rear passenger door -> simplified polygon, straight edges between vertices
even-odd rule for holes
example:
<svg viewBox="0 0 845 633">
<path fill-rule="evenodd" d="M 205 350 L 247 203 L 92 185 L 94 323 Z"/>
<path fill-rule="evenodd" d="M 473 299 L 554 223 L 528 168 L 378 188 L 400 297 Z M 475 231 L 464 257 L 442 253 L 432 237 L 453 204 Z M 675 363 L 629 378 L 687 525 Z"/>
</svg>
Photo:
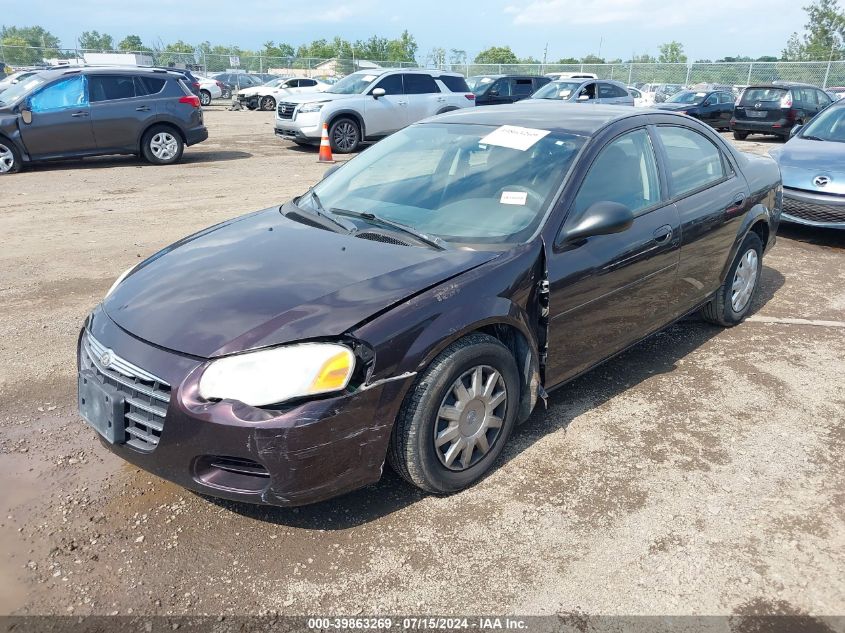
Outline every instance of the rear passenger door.
<svg viewBox="0 0 845 633">
<path fill-rule="evenodd" d="M 137 151 L 142 130 L 156 117 L 156 109 L 153 101 L 142 86 L 139 97 L 135 79 L 132 75 L 105 74 L 90 74 L 89 79 L 89 90 L 91 105 L 91 114 L 94 133 L 98 149 L 103 150 L 128 150 Z"/>
<path fill-rule="evenodd" d="M 384 136 L 403 128 L 408 125 L 408 102 L 404 94 L 403 82 L 401 74 L 394 74 L 381 78 L 367 94 L 372 96 L 372 91 L 378 88 L 385 89 L 385 95 L 378 98 L 368 96 L 364 104 L 364 113 L 365 134 L 367 138 Z"/>
<path fill-rule="evenodd" d="M 512 95 L 511 102 L 515 102 L 529 97 L 534 91 L 532 78 L 512 78 Z"/>
<path fill-rule="evenodd" d="M 633 105 L 633 99 L 626 90 L 620 88 L 613 84 L 602 82 L 598 82 L 598 102 L 601 103 L 615 105 Z"/>
<path fill-rule="evenodd" d="M 405 73 L 403 77 L 405 95 L 407 100 L 408 124 L 410 124 L 436 114 L 439 110 L 447 105 L 447 99 L 442 93 L 431 75 L 424 73 Z"/>
<path fill-rule="evenodd" d="M 679 212 L 682 238 L 681 253 L 673 310 L 674 316 L 679 316 L 699 305 L 720 287 L 722 273 L 741 223 L 749 193 L 745 180 L 739 175 L 731 161 L 716 141 L 693 129 L 677 125 L 657 125 L 656 132 L 661 161 L 668 180 L 669 193 Z"/>
</svg>

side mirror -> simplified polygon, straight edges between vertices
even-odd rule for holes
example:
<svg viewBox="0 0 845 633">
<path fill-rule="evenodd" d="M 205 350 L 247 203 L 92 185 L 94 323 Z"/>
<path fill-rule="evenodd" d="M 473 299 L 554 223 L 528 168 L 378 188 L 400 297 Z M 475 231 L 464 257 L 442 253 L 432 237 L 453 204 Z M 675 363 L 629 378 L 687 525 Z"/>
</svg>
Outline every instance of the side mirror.
<svg viewBox="0 0 845 633">
<path fill-rule="evenodd" d="M 374 98 L 377 99 L 383 96 L 385 96 L 386 92 L 385 89 L 381 88 L 375 88 L 371 93 Z"/>
<path fill-rule="evenodd" d="M 804 125 L 795 125 L 791 128 L 790 133 L 790 139 L 798 134 L 799 134 Z"/>
<path fill-rule="evenodd" d="M 21 118 L 26 125 L 31 124 L 33 119 L 32 112 L 29 108 L 31 106 L 27 105 L 23 106 L 20 112 L 21 114 Z"/>
<path fill-rule="evenodd" d="M 325 179 L 340 168 L 343 165 L 339 164 L 335 164 L 327 169 L 324 173 L 321 179 Z"/>
<path fill-rule="evenodd" d="M 581 218 L 573 227 L 562 230 L 560 243 L 571 242 L 594 236 L 618 233 L 625 231 L 633 224 L 634 218 L 633 212 L 627 207 L 619 203 L 608 201 L 601 201 L 593 204 L 586 210 Z"/>
</svg>

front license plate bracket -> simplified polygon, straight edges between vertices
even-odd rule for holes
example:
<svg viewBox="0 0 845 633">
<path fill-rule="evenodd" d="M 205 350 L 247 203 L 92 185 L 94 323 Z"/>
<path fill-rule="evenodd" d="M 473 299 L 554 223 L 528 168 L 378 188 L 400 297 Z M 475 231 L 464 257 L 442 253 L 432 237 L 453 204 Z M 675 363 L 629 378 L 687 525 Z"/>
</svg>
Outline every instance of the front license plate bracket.
<svg viewBox="0 0 845 633">
<path fill-rule="evenodd" d="M 78 404 L 79 410 L 84 420 L 112 445 L 126 442 L 125 421 L 124 416 L 125 404 L 123 395 L 113 386 L 99 383 L 94 373 L 89 370 L 83 370 L 78 377 Z"/>
</svg>

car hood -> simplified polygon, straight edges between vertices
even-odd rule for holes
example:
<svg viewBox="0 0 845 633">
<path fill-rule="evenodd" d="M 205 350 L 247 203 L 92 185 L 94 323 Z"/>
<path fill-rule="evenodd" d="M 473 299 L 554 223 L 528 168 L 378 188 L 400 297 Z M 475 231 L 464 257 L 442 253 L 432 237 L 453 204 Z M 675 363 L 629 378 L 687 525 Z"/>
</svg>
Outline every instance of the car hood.
<svg viewBox="0 0 845 633">
<path fill-rule="evenodd" d="M 698 108 L 700 104 L 693 104 L 671 103 L 661 103 L 654 106 L 655 109 L 670 111 L 687 111 L 693 109 Z"/>
<path fill-rule="evenodd" d="M 298 104 L 313 102 L 323 102 L 336 101 L 363 96 L 357 93 L 353 94 L 338 94 L 316 91 L 313 92 L 296 94 L 286 98 L 286 102 Z"/>
<path fill-rule="evenodd" d="M 262 93 L 267 94 L 271 93 L 275 89 L 264 86 L 252 86 L 254 87 L 245 88 L 238 91 L 238 95 L 250 96 L 262 94 Z"/>
<path fill-rule="evenodd" d="M 134 336 L 167 349 L 207 358 L 304 339 L 339 335 L 378 312 L 458 274 L 494 258 L 495 252 L 456 250 L 439 251 L 418 247 L 394 246 L 311 227 L 283 217 L 278 206 L 220 224 L 171 245 L 138 265 L 102 303 L 110 318 Z"/>
<path fill-rule="evenodd" d="M 825 193 L 838 194 L 845 194 L 845 144 L 831 141 L 814 141 L 795 136 L 781 148 L 770 153 L 780 166 L 784 186 Z M 828 183 L 821 188 L 812 181 L 818 176 L 828 177 Z"/>
</svg>

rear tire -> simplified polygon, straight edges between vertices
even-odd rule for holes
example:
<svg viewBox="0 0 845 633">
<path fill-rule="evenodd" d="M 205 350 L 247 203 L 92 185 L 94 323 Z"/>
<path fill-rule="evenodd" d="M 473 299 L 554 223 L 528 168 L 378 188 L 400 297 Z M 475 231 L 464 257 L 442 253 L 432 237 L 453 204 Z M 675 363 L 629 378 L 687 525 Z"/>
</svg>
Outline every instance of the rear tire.
<svg viewBox="0 0 845 633">
<path fill-rule="evenodd" d="M 724 282 L 713 299 L 702 308 L 701 315 L 708 322 L 726 327 L 731 327 L 741 322 L 749 313 L 758 289 L 762 270 L 763 243 L 757 233 L 751 232 L 745 237 L 729 270 Z"/>
<path fill-rule="evenodd" d="M 395 471 L 409 482 L 425 491 L 437 494 L 453 493 L 470 486 L 490 471 L 500 455 L 514 426 L 520 399 L 520 386 L 517 367 L 511 352 L 496 338 L 475 332 L 453 343 L 437 356 L 420 376 L 406 397 L 394 426 L 388 452 L 388 461 Z"/>
<path fill-rule="evenodd" d="M 210 106 L 212 99 L 210 92 L 206 90 L 200 90 L 200 102 L 202 106 Z"/>
<path fill-rule="evenodd" d="M 161 125 L 157 125 L 150 128 L 144 135 L 142 141 L 142 152 L 145 159 L 152 164 L 161 165 L 173 164 L 181 159 L 184 149 L 184 143 L 179 133 L 171 127 Z"/>
<path fill-rule="evenodd" d="M 16 147 L 12 142 L 0 137 L 0 175 L 18 172 L 22 167 L 22 159 L 20 154 Z"/>
<path fill-rule="evenodd" d="M 734 131 L 733 135 L 735 140 L 744 140 L 748 137 L 749 133 L 747 132 L 742 132 Z"/>
<path fill-rule="evenodd" d="M 355 151 L 361 143 L 361 132 L 357 122 L 350 118 L 346 117 L 342 117 L 334 120 L 329 128 L 329 137 L 332 151 L 339 154 L 348 154 Z"/>
</svg>

